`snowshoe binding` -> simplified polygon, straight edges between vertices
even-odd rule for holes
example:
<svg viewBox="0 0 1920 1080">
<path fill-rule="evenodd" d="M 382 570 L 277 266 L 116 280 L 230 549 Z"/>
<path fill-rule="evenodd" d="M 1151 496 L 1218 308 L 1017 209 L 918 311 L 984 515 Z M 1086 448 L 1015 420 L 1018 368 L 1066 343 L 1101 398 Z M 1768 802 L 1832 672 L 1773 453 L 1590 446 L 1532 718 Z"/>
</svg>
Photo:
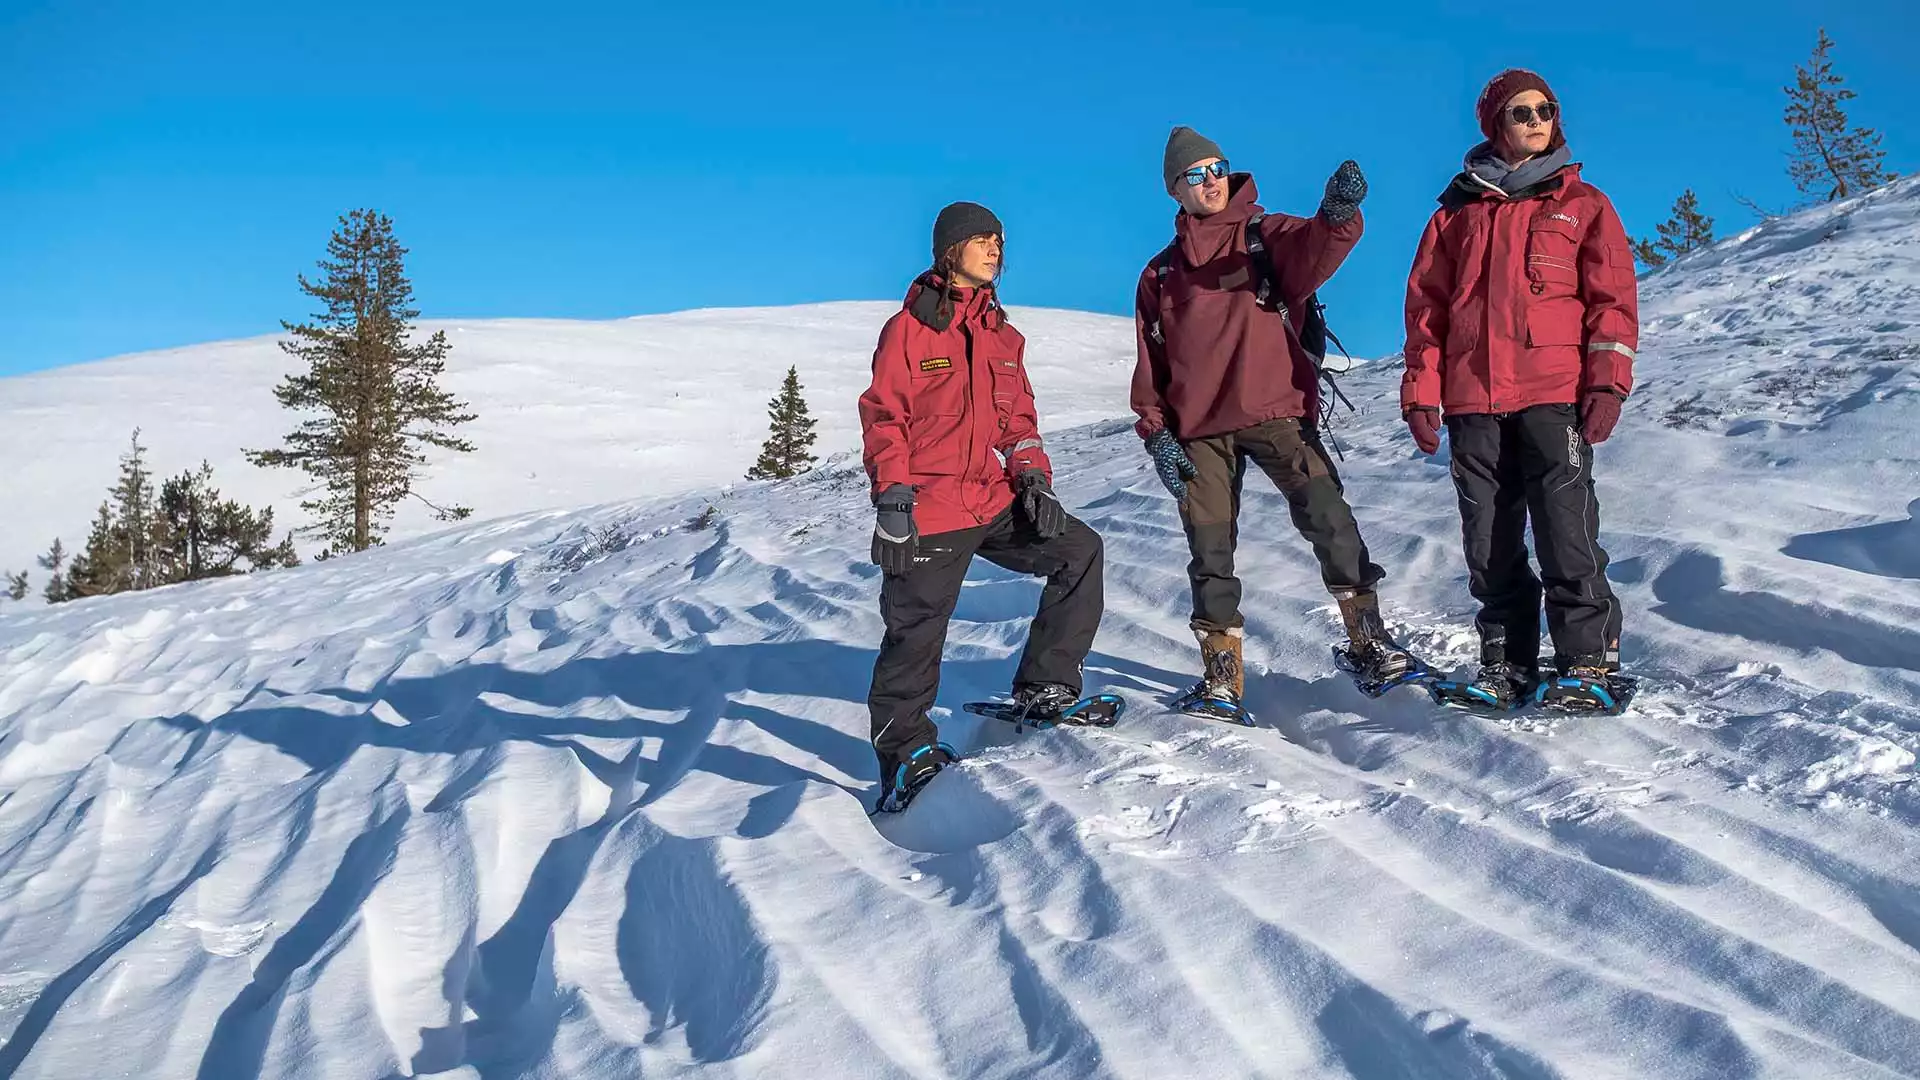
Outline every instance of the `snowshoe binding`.
<svg viewBox="0 0 1920 1080">
<path fill-rule="evenodd" d="M 923 788 L 946 766 L 959 759 L 959 753 L 942 740 L 923 744 L 903 753 L 892 770 L 882 774 L 882 791 L 873 813 L 897 813 L 905 810 Z"/>
<path fill-rule="evenodd" d="M 1432 678 L 1432 673 L 1425 663 L 1393 643 L 1369 642 L 1364 647 L 1350 643 L 1333 645 L 1332 650 L 1335 666 L 1351 678 L 1356 688 L 1368 698 L 1379 698 L 1396 687 L 1425 682 Z"/>
<path fill-rule="evenodd" d="M 1243 631 L 1238 628 L 1227 630 L 1195 629 L 1202 653 L 1204 675 L 1201 681 L 1171 701 L 1172 707 L 1189 715 L 1250 726 L 1255 724 L 1254 716 L 1244 708 Z"/>
<path fill-rule="evenodd" d="M 1124 701 L 1114 694 L 1096 694 L 1081 698 L 1070 688 L 1057 684 L 1039 684 L 1018 689 L 1011 700 L 967 702 L 963 707 L 967 712 L 1014 723 L 1017 733 L 1027 729 L 1042 730 L 1060 725 L 1106 727 L 1115 724 L 1124 708 Z"/>
<path fill-rule="evenodd" d="M 1187 715 L 1207 719 L 1220 720 L 1245 726 L 1256 726 L 1255 718 L 1228 688 L 1211 687 L 1203 682 L 1178 695 L 1170 704 L 1173 708 Z"/>
<path fill-rule="evenodd" d="M 1369 590 L 1337 594 L 1342 620 L 1348 634 L 1349 642 L 1332 647 L 1335 666 L 1348 675 L 1362 694 L 1371 698 L 1380 697 L 1393 688 L 1430 679 L 1433 673 L 1427 665 L 1401 646 L 1389 635 L 1379 610 L 1377 594 Z"/>
<path fill-rule="evenodd" d="M 1543 708 L 1570 713 L 1596 713 L 1606 715 L 1619 715 L 1625 710 L 1637 689 L 1637 680 L 1614 671 L 1604 665 L 1575 662 L 1554 676 L 1542 681 L 1534 694 L 1535 703 Z"/>
<path fill-rule="evenodd" d="M 1536 670 L 1498 661 L 1484 664 L 1472 680 L 1432 679 L 1425 684 L 1436 704 L 1447 707 L 1492 713 L 1508 712 L 1530 703 L 1540 680 Z"/>
</svg>

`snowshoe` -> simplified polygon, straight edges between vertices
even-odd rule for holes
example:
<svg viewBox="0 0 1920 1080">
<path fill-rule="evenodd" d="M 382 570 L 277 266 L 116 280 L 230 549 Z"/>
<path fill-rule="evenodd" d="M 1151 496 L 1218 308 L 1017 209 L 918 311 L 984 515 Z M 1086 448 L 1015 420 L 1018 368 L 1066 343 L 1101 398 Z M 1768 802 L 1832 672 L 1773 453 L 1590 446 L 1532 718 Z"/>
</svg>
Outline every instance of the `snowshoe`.
<svg viewBox="0 0 1920 1080">
<path fill-rule="evenodd" d="M 959 759 L 959 753 L 946 742 L 933 742 L 917 747 L 895 766 L 894 771 L 882 775 L 882 791 L 873 813 L 896 813 L 904 811 L 922 789 L 949 764 Z"/>
<path fill-rule="evenodd" d="M 1376 699 L 1397 686 L 1423 681 L 1433 676 L 1430 667 L 1402 647 L 1390 636 L 1379 608 L 1378 596 L 1370 590 L 1336 592 L 1341 619 L 1348 636 L 1348 643 L 1332 646 L 1336 668 L 1350 675 L 1362 695 Z"/>
<path fill-rule="evenodd" d="M 1175 697 L 1169 706 L 1187 715 L 1207 719 L 1220 720 L 1245 726 L 1256 726 L 1256 718 L 1245 707 L 1230 687 L 1214 685 L 1204 681 Z"/>
<path fill-rule="evenodd" d="M 1252 727 L 1256 721 L 1242 704 L 1245 678 L 1243 661 L 1244 631 L 1240 628 L 1221 629 L 1195 626 L 1194 633 L 1201 650 L 1203 676 L 1200 682 L 1174 698 L 1169 704 L 1176 710 L 1199 718 L 1220 720 Z"/>
<path fill-rule="evenodd" d="M 1335 666 L 1350 677 L 1359 691 L 1368 698 L 1378 698 L 1396 687 L 1426 682 L 1434 677 L 1432 671 L 1424 662 L 1388 640 L 1377 640 L 1369 643 L 1364 649 L 1351 643 L 1337 644 L 1332 647 Z"/>
<path fill-rule="evenodd" d="M 1447 707 L 1494 713 L 1511 711 L 1530 703 L 1539 681 L 1537 673 L 1507 663 L 1490 663 L 1482 666 L 1473 680 L 1462 680 L 1431 678 L 1425 685 L 1436 704 Z"/>
<path fill-rule="evenodd" d="M 1018 733 L 1027 729 L 1042 730 L 1060 725 L 1075 726 L 1109 727 L 1116 723 L 1124 709 L 1124 701 L 1116 695 L 1103 693 L 1077 699 L 1068 691 L 1061 695 L 1038 693 L 1019 695 L 1008 701 L 980 701 L 964 703 L 963 707 L 967 712 L 1014 723 Z"/>
<path fill-rule="evenodd" d="M 1598 667 L 1574 666 L 1564 673 L 1543 680 L 1535 692 L 1534 701 L 1540 707 L 1568 713 L 1597 713 L 1607 715 L 1619 715 L 1625 710 L 1637 689 L 1637 679 Z"/>
</svg>

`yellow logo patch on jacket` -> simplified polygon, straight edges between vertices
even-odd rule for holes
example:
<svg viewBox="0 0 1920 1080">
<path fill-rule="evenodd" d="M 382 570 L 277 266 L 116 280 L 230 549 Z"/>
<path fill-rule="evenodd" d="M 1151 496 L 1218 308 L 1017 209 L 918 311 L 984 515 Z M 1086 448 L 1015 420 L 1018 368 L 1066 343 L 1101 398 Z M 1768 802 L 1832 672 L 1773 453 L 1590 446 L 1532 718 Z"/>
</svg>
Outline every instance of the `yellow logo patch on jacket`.
<svg viewBox="0 0 1920 1080">
<path fill-rule="evenodd" d="M 946 370 L 952 368 L 952 362 L 950 358 L 942 357 L 934 357 L 921 360 L 919 366 L 922 373 Z"/>
</svg>

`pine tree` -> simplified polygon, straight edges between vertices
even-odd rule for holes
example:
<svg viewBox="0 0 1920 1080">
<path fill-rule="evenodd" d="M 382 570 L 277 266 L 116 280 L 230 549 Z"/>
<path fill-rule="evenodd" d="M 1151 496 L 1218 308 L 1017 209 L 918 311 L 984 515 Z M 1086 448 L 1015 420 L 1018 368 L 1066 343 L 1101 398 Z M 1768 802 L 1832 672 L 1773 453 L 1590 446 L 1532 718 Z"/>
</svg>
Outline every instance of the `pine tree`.
<svg viewBox="0 0 1920 1080">
<path fill-rule="evenodd" d="M 1842 104 L 1856 97 L 1852 90 L 1841 88 L 1844 78 L 1833 72 L 1829 53 L 1834 44 L 1822 27 L 1808 66 L 1796 66 L 1796 85 L 1784 89 L 1790 101 L 1784 113 L 1795 144 L 1789 162 L 1789 174 L 1798 189 L 1828 202 L 1867 190 L 1894 178 L 1884 167 L 1884 152 L 1879 147 L 1882 134 L 1865 127 L 1850 128 Z"/>
<path fill-rule="evenodd" d="M 120 540 L 109 502 L 103 501 L 100 505 L 84 546 L 70 561 L 66 574 L 64 591 L 68 600 L 127 591 L 131 577 L 124 545 Z"/>
<path fill-rule="evenodd" d="M 204 460 L 199 470 L 187 472 L 163 483 L 157 507 L 165 538 L 161 559 L 166 582 L 194 581 L 243 573 L 238 564 L 245 559 L 248 571 L 299 565 L 290 533 L 279 545 L 271 543 L 274 529 L 272 508 L 256 511 L 234 500 L 223 500 L 214 485 L 211 465 Z"/>
<path fill-rule="evenodd" d="M 40 556 L 36 560 L 39 566 L 49 572 L 49 581 L 42 593 L 48 603 L 60 603 L 72 598 L 68 591 L 65 573 L 67 555 L 61 540 L 56 537 L 47 554 Z"/>
<path fill-rule="evenodd" d="M 166 541 L 164 524 L 157 517 L 152 477 L 145 464 L 146 448 L 140 444 L 140 431 L 134 431 L 128 452 L 121 457 L 121 475 L 98 510 L 83 550 L 71 560 L 66 577 L 69 598 L 117 593 L 149 588 L 166 582 L 160 557 Z"/>
<path fill-rule="evenodd" d="M 790 367 L 779 394 L 769 404 L 770 433 L 755 464 L 746 474 L 748 479 L 787 479 L 809 470 L 818 458 L 810 452 L 816 437 L 813 428 L 818 424 L 809 415 L 795 367 Z"/>
<path fill-rule="evenodd" d="M 16 573 L 9 571 L 5 574 L 8 583 L 7 596 L 11 599 L 17 601 L 24 600 L 29 591 L 28 575 L 26 571 Z"/>
<path fill-rule="evenodd" d="M 329 242 L 319 282 L 299 276 L 300 289 L 324 305 L 308 324 L 282 323 L 291 336 L 280 348 L 306 364 L 306 371 L 288 376 L 276 389 L 276 398 L 288 409 L 317 414 L 301 421 L 278 449 L 246 451 L 250 461 L 259 466 L 300 468 L 315 479 L 323 493 L 301 505 L 318 519 L 309 531 L 330 544 L 323 555 L 362 550 L 382 542 L 385 524 L 406 497 L 422 498 L 441 520 L 458 520 L 472 513 L 467 507 L 438 508 L 413 491 L 429 446 L 462 453 L 473 451 L 473 444 L 453 434 L 454 428 L 475 418 L 463 404 L 437 386 L 451 348 L 441 331 L 419 344 L 411 344 L 412 321 L 419 316 L 404 268 L 405 250 L 394 236 L 390 219 L 374 210 L 355 210 L 342 217 Z"/>
<path fill-rule="evenodd" d="M 1658 240 L 1636 240 L 1633 245 L 1636 258 L 1650 267 L 1660 267 L 1669 260 L 1710 245 L 1714 242 L 1713 219 L 1701 213 L 1696 195 L 1689 187 L 1675 200 L 1669 220 L 1657 226 Z"/>
<path fill-rule="evenodd" d="M 131 438 L 129 450 L 121 458 L 121 475 L 110 493 L 114 509 L 114 541 L 123 565 L 123 587 L 112 590 L 117 592 L 150 588 L 163 582 L 159 553 L 166 540 L 155 510 L 155 491 L 152 476 L 144 462 L 146 450 L 140 443 L 140 431 L 136 428 Z"/>
</svg>

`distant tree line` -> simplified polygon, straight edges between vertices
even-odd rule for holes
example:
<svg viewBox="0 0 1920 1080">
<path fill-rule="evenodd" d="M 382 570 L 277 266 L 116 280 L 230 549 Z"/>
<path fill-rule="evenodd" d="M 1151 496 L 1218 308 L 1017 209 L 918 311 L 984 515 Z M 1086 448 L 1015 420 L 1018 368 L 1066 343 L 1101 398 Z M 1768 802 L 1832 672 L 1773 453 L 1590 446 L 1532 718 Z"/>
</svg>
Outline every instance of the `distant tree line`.
<svg viewBox="0 0 1920 1080">
<path fill-rule="evenodd" d="M 37 563 L 48 576 L 41 595 L 51 604 L 89 596 L 109 595 L 299 563 L 290 534 L 275 544 L 273 510 L 255 509 L 221 496 L 208 463 L 156 485 L 137 429 L 120 461 L 119 477 L 99 506 L 83 548 L 70 554 L 58 537 Z M 24 599 L 30 587 L 27 572 L 8 573 L 8 596 Z"/>
</svg>

